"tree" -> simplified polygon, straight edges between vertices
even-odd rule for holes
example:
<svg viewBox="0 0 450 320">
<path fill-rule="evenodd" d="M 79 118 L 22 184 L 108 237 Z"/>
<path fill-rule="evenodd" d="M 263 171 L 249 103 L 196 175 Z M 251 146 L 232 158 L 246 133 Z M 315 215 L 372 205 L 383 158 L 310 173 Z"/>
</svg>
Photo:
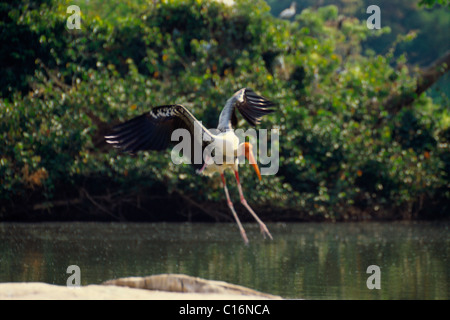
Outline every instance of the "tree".
<svg viewBox="0 0 450 320">
<path fill-rule="evenodd" d="M 237 1 L 234 7 L 208 1 L 180 0 L 128 6 L 123 17 L 119 11 L 104 18 L 91 13 L 83 18 L 81 31 L 65 29 L 66 9 L 62 4 L 44 3 L 38 7 L 25 6 L 12 21 L 24 25 L 25 30 L 38 30 L 40 42 L 34 50 L 49 54 L 36 57 L 30 71 L 9 73 L 10 83 L 21 83 L 2 95 L 0 113 L 0 190 L 1 215 L 3 219 L 31 218 L 38 211 L 87 219 L 147 219 L 152 220 L 227 219 L 227 208 L 217 182 L 194 174 L 189 166 L 176 166 L 171 163 L 169 153 L 144 152 L 132 157 L 107 148 L 102 137 L 114 124 L 145 112 L 152 106 L 168 103 L 184 104 L 209 127 L 214 127 L 221 109 L 229 95 L 238 89 L 247 86 L 277 102 L 279 111 L 265 119 L 264 128 L 276 125 L 280 130 L 280 170 L 278 175 L 266 177 L 258 184 L 244 168 L 242 173 L 257 209 L 268 220 L 336 220 L 431 217 L 448 215 L 449 152 L 442 146 L 448 145 L 449 117 L 447 106 L 434 103 L 425 93 L 429 85 L 448 70 L 448 57 L 438 60 L 429 68 L 418 69 L 410 66 L 405 56 L 395 57 L 393 46 L 386 54 L 363 51 L 363 42 L 370 37 L 386 34 L 387 28 L 374 32 L 366 28 L 365 21 L 342 15 L 336 6 L 305 9 L 292 22 L 274 18 L 264 1 Z M 11 41 L 22 40 L 11 27 Z M 18 53 L 17 58 L 28 57 L 25 50 Z M 53 27 L 46 31 L 50 20 Z"/>
</svg>

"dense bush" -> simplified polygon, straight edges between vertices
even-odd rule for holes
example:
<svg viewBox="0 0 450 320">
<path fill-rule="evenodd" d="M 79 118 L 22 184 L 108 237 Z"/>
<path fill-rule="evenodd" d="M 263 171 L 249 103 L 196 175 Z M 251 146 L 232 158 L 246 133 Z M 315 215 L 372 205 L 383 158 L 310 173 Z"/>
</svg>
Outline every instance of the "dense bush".
<svg viewBox="0 0 450 320">
<path fill-rule="evenodd" d="M 395 113 L 383 103 L 390 95 L 408 93 L 416 84 L 415 74 L 407 67 L 405 58 L 394 59 L 394 48 L 385 55 L 361 54 L 361 42 L 375 33 L 365 28 L 365 23 L 354 19 L 338 20 L 338 9 L 333 6 L 305 10 L 291 22 L 272 17 L 264 1 L 238 1 L 233 8 L 215 1 L 174 0 L 158 2 L 139 2 L 126 7 L 127 14 L 104 17 L 94 14 L 95 1 L 86 9 L 81 30 L 66 30 L 66 4 L 47 1 L 31 6 L 25 0 L 15 9 L 3 4 L 0 10 L 9 17 L 2 36 L 9 41 L 0 52 L 10 60 L 2 60 L 3 98 L 0 102 L 0 137 L 4 143 L 0 145 L 0 198 L 3 218 L 19 219 L 25 210 L 44 209 L 57 213 L 63 203 L 89 213 L 90 208 L 115 218 L 129 218 L 129 210 L 162 210 L 160 203 L 174 198 L 185 203 L 178 213 L 188 215 L 200 212 L 199 219 L 209 214 L 217 218 L 227 211 L 218 179 L 208 179 L 194 174 L 189 165 L 175 166 L 170 160 L 170 152 L 143 152 L 134 157 L 118 153 L 105 145 L 102 137 L 112 125 L 146 111 L 152 106 L 177 102 L 186 106 L 209 127 L 215 127 L 221 108 L 229 96 L 241 87 L 250 87 L 278 103 L 278 111 L 264 119 L 261 128 L 280 128 L 280 172 L 275 176 L 265 176 L 260 184 L 244 166 L 241 170 L 247 195 L 263 217 L 274 219 L 315 219 L 408 218 L 441 216 L 449 212 L 449 121 L 448 106 L 437 105 L 425 95 L 416 98 L 413 104 Z M 167 212 L 164 218 L 171 219 L 177 213 Z M 389 30 L 383 29 L 374 34 L 380 37 Z M 230 184 L 231 193 L 238 191 Z"/>
</svg>

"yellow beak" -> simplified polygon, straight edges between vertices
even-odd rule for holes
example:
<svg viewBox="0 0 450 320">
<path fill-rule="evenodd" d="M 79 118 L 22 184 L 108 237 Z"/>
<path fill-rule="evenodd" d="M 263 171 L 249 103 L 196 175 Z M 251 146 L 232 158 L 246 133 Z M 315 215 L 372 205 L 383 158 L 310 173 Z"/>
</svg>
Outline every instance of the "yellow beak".
<svg viewBox="0 0 450 320">
<path fill-rule="evenodd" d="M 249 161 L 249 162 L 253 167 L 260 181 L 262 179 L 259 168 L 255 159 L 254 156 L 252 149 L 252 145 L 250 143 L 246 142 L 244 145 L 245 151 L 245 156 Z"/>
</svg>

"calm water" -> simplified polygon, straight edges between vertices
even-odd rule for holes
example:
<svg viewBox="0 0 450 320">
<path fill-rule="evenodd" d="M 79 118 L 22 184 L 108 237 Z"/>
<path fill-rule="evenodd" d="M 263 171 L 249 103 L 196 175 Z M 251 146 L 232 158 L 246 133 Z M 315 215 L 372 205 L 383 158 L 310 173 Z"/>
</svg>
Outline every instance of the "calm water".
<svg viewBox="0 0 450 320">
<path fill-rule="evenodd" d="M 69 265 L 78 265 L 81 270 L 81 281 L 83 285 L 97 283 L 110 279 L 129 276 L 143 276 L 162 273 L 181 273 L 204 278 L 231 282 L 288 298 L 327 299 L 449 299 L 449 243 L 449 222 L 435 223 L 360 223 L 326 224 L 310 223 L 268 224 L 274 240 L 263 240 L 256 223 L 245 225 L 250 241 L 249 247 L 244 245 L 235 224 L 205 224 L 79 223 L 52 223 L 32 224 L 0 223 L 0 282 L 44 282 L 65 285 L 69 275 L 65 272 Z M 369 265 L 378 265 L 381 271 L 381 289 L 368 290 L 366 283 L 369 276 L 366 272 Z"/>
</svg>

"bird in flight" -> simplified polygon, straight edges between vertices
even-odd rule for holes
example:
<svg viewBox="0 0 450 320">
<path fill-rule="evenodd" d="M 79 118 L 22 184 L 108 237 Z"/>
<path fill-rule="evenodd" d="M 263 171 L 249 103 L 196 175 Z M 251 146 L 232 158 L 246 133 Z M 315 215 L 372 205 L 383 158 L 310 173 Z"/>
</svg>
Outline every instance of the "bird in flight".
<svg viewBox="0 0 450 320">
<path fill-rule="evenodd" d="M 296 2 L 292 2 L 289 8 L 284 9 L 281 13 L 280 12 L 279 18 L 284 19 L 289 19 L 293 17 L 296 13 Z"/>
<path fill-rule="evenodd" d="M 224 171 L 228 169 L 234 172 L 242 205 L 246 208 L 259 224 L 262 234 L 272 239 L 272 236 L 266 226 L 249 205 L 244 196 L 238 173 L 239 157 L 245 156 L 256 172 L 257 176 L 261 180 L 260 170 L 255 159 L 251 144 L 247 142 L 239 143 L 239 139 L 232 128 L 237 125 L 236 108 L 250 125 L 255 126 L 260 123 L 262 117 L 273 112 L 274 103 L 259 95 L 249 88 L 243 88 L 236 92 L 227 101 L 220 115 L 217 129 L 214 133 L 203 126 L 188 109 L 179 104 L 158 106 L 143 114 L 114 127 L 109 135 L 105 136 L 106 142 L 117 148 L 129 153 L 134 154 L 141 150 L 163 150 L 167 148 L 172 140 L 172 134 L 180 129 L 189 135 L 191 153 L 189 161 L 199 174 L 211 176 L 215 173 L 220 174 L 228 206 L 233 215 L 245 243 L 248 244 L 248 238 L 231 201 L 225 178 Z"/>
</svg>

